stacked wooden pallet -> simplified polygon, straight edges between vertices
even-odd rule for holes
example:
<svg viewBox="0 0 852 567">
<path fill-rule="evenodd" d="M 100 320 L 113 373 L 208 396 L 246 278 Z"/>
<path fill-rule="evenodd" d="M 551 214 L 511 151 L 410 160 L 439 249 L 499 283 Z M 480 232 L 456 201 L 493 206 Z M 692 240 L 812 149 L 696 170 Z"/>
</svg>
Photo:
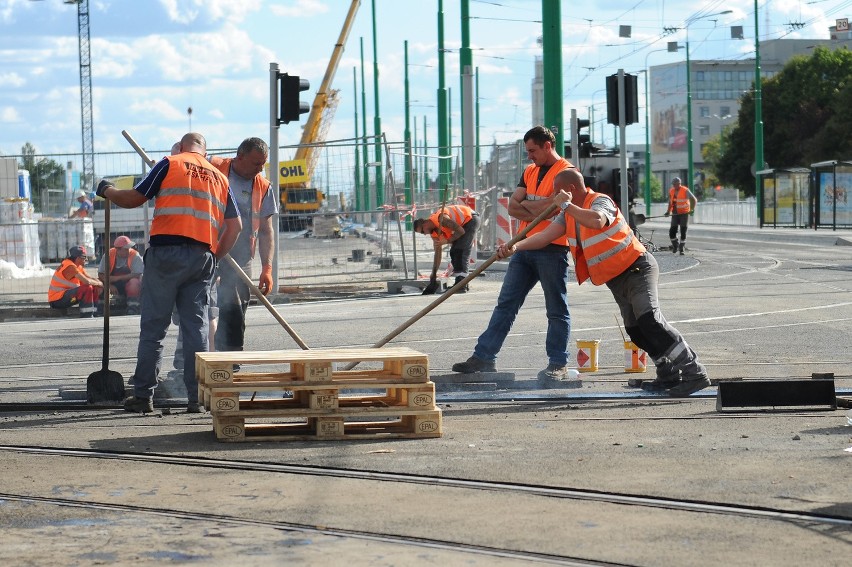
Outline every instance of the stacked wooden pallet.
<svg viewBox="0 0 852 567">
<path fill-rule="evenodd" d="M 435 406 L 435 386 L 429 379 L 428 356 L 410 348 L 387 348 L 219 352 L 197 353 L 196 368 L 200 401 L 212 414 L 215 434 L 220 441 L 409 438 L 441 437 L 441 410 Z M 353 362 L 360 364 L 348 371 L 343 368 Z"/>
</svg>

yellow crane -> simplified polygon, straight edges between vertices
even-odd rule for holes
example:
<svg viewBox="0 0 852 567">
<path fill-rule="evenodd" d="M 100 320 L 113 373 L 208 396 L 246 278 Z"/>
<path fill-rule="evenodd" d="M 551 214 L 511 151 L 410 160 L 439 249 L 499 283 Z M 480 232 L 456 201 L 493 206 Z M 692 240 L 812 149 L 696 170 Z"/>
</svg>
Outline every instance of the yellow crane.
<svg viewBox="0 0 852 567">
<path fill-rule="evenodd" d="M 321 188 L 311 187 L 313 174 L 321 149 L 339 101 L 338 90 L 330 88 L 344 50 L 346 42 L 360 4 L 362 0 L 352 0 L 339 37 L 335 45 L 323 79 L 317 91 L 302 134 L 300 142 L 293 159 L 305 161 L 308 182 L 282 183 L 280 187 L 281 213 L 282 228 L 295 229 L 305 228 L 322 205 L 325 197 Z"/>
</svg>

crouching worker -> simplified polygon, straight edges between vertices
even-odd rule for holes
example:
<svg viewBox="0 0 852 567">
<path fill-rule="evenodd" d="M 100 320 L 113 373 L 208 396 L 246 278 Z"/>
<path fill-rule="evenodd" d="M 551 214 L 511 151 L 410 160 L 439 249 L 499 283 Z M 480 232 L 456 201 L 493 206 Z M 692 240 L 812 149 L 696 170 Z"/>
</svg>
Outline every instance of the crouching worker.
<svg viewBox="0 0 852 567">
<path fill-rule="evenodd" d="M 501 258 L 509 256 L 517 250 L 528 250 L 541 248 L 564 232 L 568 239 L 574 262 L 577 281 L 581 284 L 589 278 L 594 285 L 607 285 L 619 306 L 626 330 L 634 343 L 650 355 L 656 366 L 657 379 L 643 384 L 643 389 L 676 397 L 685 397 L 710 385 L 705 368 L 679 332 L 666 321 L 660 310 L 657 286 L 659 271 L 657 262 L 632 233 L 623 216 L 610 198 L 587 188 L 579 171 L 571 169 L 560 172 L 554 179 L 554 203 L 559 204 L 563 212 L 544 230 L 509 248 L 501 246 L 496 254 Z"/>
<path fill-rule="evenodd" d="M 110 295 L 117 298 L 127 304 L 127 314 L 139 314 L 139 299 L 141 292 L 141 280 L 144 269 L 143 257 L 134 249 L 135 243 L 129 237 L 122 235 L 116 238 L 113 245 L 108 254 L 102 257 L 98 270 L 98 277 L 105 285 L 107 269 L 107 262 L 109 262 L 110 286 Z"/>
<path fill-rule="evenodd" d="M 414 221 L 413 226 L 414 231 L 426 235 L 430 235 L 433 240 L 434 254 L 430 281 L 423 294 L 433 294 L 438 290 L 437 274 L 442 258 L 442 249 L 445 244 L 451 244 L 449 253 L 455 279 L 454 284 L 458 283 L 468 275 L 468 267 L 476 232 L 480 222 L 478 213 L 470 207 L 463 205 L 451 205 L 442 208 L 427 219 L 418 219 Z M 467 285 L 459 291 L 459 294 L 469 290 Z"/>
<path fill-rule="evenodd" d="M 69 249 L 68 257 L 64 259 L 55 272 L 51 280 L 48 292 L 48 300 L 51 308 L 64 309 L 79 304 L 80 308 L 80 317 L 95 317 L 95 301 L 103 285 L 101 281 L 90 276 L 86 271 L 84 266 L 88 259 L 88 255 L 84 246 L 74 246 Z"/>
</svg>

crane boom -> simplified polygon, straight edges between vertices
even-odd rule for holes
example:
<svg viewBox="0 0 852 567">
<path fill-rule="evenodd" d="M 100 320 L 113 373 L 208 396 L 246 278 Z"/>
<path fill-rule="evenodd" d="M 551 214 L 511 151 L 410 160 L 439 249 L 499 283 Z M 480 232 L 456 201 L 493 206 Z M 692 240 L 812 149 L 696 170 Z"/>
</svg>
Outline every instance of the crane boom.
<svg viewBox="0 0 852 567">
<path fill-rule="evenodd" d="M 312 179 L 314 167 L 319 157 L 319 152 L 338 102 L 338 91 L 330 88 L 340 61 L 361 0 L 352 0 L 338 39 L 334 46 L 331 57 L 324 76 L 313 101 L 310 112 L 303 130 L 299 146 L 296 150 L 293 160 L 304 160 L 307 179 Z M 309 186 L 310 182 L 281 183 L 280 187 L 281 215 L 281 229 L 302 229 L 312 222 L 312 214 L 318 212 L 324 198 L 323 192 L 317 188 Z"/>
<path fill-rule="evenodd" d="M 310 152 L 314 151 L 314 148 L 304 146 L 312 144 L 318 141 L 317 136 L 320 130 L 323 114 L 329 103 L 329 99 L 332 95 L 330 88 L 335 75 L 357 12 L 362 0 L 352 0 L 351 4 L 338 39 L 335 45 L 324 76 L 315 97 L 303 131 L 300 143 L 302 147 L 298 148 L 295 157 L 297 159 L 307 159 Z"/>
</svg>

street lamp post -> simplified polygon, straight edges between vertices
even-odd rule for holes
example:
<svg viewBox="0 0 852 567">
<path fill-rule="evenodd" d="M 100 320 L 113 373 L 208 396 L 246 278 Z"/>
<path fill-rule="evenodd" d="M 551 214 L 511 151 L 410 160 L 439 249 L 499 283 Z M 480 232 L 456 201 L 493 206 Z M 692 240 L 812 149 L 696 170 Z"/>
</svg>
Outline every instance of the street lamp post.
<svg viewBox="0 0 852 567">
<path fill-rule="evenodd" d="M 759 171 L 764 169 L 764 149 L 763 130 L 762 107 L 762 94 L 758 23 L 759 19 L 758 2 L 754 0 L 755 32 L 755 80 L 754 87 L 755 117 L 754 121 L 755 137 L 755 172 Z M 755 195 L 758 213 L 758 218 L 762 228 L 763 222 L 762 195 L 760 177 L 755 173 Z"/>
<path fill-rule="evenodd" d="M 644 196 L 646 216 L 651 216 L 651 157 L 649 109 L 649 82 L 648 57 L 653 53 L 664 51 L 672 52 L 677 50 L 681 47 L 675 44 L 674 49 L 670 48 L 653 50 L 646 54 L 644 70 L 645 78 L 645 176 L 645 187 Z"/>
<path fill-rule="evenodd" d="M 689 25 L 694 22 L 702 19 L 706 19 L 714 16 L 730 14 L 733 10 L 727 10 L 716 13 L 709 14 L 687 20 L 685 25 L 686 31 L 686 64 L 687 86 L 687 163 L 688 168 L 687 177 L 687 189 L 693 190 L 694 176 L 693 147 L 692 103 L 691 76 L 691 71 L 689 41 Z"/>
</svg>

